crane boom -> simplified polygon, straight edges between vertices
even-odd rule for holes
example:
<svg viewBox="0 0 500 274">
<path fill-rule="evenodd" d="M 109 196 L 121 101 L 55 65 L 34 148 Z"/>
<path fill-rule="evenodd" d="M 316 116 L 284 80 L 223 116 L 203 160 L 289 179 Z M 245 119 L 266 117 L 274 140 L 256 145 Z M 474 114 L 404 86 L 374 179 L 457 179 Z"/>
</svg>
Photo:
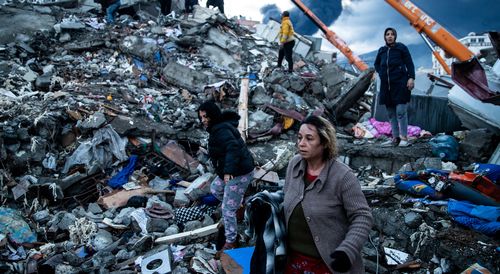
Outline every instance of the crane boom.
<svg viewBox="0 0 500 274">
<path fill-rule="evenodd" d="M 355 55 L 345 42 L 334 32 L 329 29 L 316 15 L 299 0 L 292 0 L 293 3 L 312 20 L 312 21 L 324 34 L 326 39 L 336 47 L 348 59 L 350 64 L 354 65 L 355 67 L 361 71 L 365 71 L 369 68 L 367 64 L 360 59 L 357 55 Z"/>
<path fill-rule="evenodd" d="M 413 27 L 420 33 L 424 32 L 425 34 L 448 54 L 460 61 L 468 61 L 474 57 L 474 54 L 464 45 L 444 28 L 410 1 L 408 0 L 384 0 L 408 20 Z"/>
</svg>

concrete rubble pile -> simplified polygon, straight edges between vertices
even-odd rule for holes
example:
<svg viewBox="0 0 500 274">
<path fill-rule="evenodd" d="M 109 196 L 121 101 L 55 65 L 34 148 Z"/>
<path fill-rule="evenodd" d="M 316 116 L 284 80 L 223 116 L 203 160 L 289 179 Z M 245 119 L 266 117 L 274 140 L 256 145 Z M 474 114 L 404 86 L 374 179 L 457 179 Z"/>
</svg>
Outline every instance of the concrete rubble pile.
<svg viewBox="0 0 500 274">
<path fill-rule="evenodd" d="M 228 263 L 215 258 L 216 246 L 220 246 L 219 227 L 220 207 L 210 194 L 209 186 L 214 177 L 205 149 L 208 135 L 198 121 L 197 107 L 205 100 L 214 99 L 227 109 L 237 109 L 244 82 L 248 83 L 248 118 L 247 143 L 259 167 L 247 195 L 264 190 L 275 191 L 281 189 L 287 162 L 294 155 L 297 126 L 307 114 L 321 114 L 336 124 L 342 160 L 355 169 L 374 214 L 375 225 L 363 252 L 367 273 L 428 273 L 455 273 L 477 262 L 494 272 L 499 272 L 498 240 L 459 225 L 446 214 L 446 206 L 408 199 L 409 195 L 396 189 L 393 173 L 424 168 L 444 169 L 441 159 L 433 156 L 428 138 L 418 139 L 411 148 L 379 148 L 373 140 L 355 138 L 352 128 L 358 123 L 369 120 L 374 91 L 372 70 L 356 75 L 343 71 L 339 66 L 314 57 L 295 54 L 295 73 L 288 74 L 276 68 L 277 44 L 260 37 L 251 29 L 211 9 L 195 6 L 194 13 L 188 16 L 158 16 L 155 2 L 132 7 L 135 13 L 118 16 L 116 25 L 107 27 L 92 2 L 81 5 L 42 2 L 38 3 L 10 3 L 0 7 L 0 138 L 0 271 L 10 273 L 75 273 L 79 272 L 120 273 L 228 273 Z M 488 158 L 496 137 L 468 131 L 462 138 L 460 157 L 455 162 L 459 167 Z M 243 234 L 242 224 L 240 245 L 251 245 L 252 240 Z"/>
</svg>

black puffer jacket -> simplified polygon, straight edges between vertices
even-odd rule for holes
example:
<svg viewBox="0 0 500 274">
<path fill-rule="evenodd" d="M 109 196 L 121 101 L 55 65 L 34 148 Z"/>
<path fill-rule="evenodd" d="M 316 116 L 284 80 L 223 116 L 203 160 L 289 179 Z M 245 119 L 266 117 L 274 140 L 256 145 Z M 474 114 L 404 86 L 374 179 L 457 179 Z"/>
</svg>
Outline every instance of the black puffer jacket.
<svg viewBox="0 0 500 274">
<path fill-rule="evenodd" d="M 222 179 L 225 173 L 235 177 L 247 174 L 254 169 L 254 161 L 239 132 L 236 128 L 240 117 L 237 113 L 230 111 L 226 111 L 222 113 L 221 117 L 216 124 L 212 125 L 208 130 L 210 134 L 208 145 L 209 156 L 215 168 L 217 175 Z"/>
<path fill-rule="evenodd" d="M 410 102 L 410 91 L 407 87 L 407 82 L 409 78 L 415 79 L 415 71 L 413 62 L 408 48 L 403 43 L 396 42 L 392 47 L 384 46 L 379 49 L 374 65 L 376 70 L 379 75 L 381 81 L 380 94 L 380 104 L 393 107 L 399 104 L 404 104 Z"/>
</svg>

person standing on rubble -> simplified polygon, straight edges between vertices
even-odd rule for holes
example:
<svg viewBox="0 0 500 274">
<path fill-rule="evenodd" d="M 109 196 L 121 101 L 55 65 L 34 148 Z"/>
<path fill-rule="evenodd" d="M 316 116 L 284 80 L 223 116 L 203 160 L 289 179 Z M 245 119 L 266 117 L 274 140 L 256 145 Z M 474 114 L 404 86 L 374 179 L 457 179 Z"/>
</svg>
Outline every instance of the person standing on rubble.
<svg viewBox="0 0 500 274">
<path fill-rule="evenodd" d="M 119 9 L 121 5 L 121 1 L 119 0 L 98 0 L 97 3 L 101 4 L 101 8 L 104 13 L 105 11 L 106 16 L 106 20 L 107 24 L 112 24 L 115 22 L 115 18 L 114 13 Z"/>
<path fill-rule="evenodd" d="M 294 32 L 293 26 L 289 17 L 289 12 L 285 10 L 282 14 L 282 20 L 279 35 L 279 49 L 277 65 L 278 68 L 281 68 L 283 59 L 284 57 L 288 63 L 288 72 L 291 73 L 293 72 L 293 49 L 295 45 Z"/>
<path fill-rule="evenodd" d="M 247 188 L 253 177 L 254 167 L 254 160 L 239 132 L 236 128 L 240 117 L 236 112 L 230 111 L 221 112 L 220 108 L 212 101 L 207 101 L 200 105 L 198 109 L 199 118 L 205 128 L 209 132 L 208 149 L 209 157 L 215 169 L 217 176 L 211 184 L 211 192 L 218 200 L 222 201 L 222 211 L 226 241 L 222 249 L 224 250 L 236 248 L 237 228 L 237 222 L 236 213 L 240 206 Z"/>
<path fill-rule="evenodd" d="M 371 212 L 356 176 L 349 167 L 337 160 L 336 133 L 334 128 L 328 120 L 318 116 L 308 116 L 301 124 L 298 135 L 297 144 L 299 153 L 290 160 L 287 169 L 284 187 L 284 203 L 285 222 L 287 229 L 287 255 L 286 274 L 305 273 L 365 273 L 361 254 L 361 250 L 368 237 L 373 221 Z"/>
<path fill-rule="evenodd" d="M 402 43 L 396 42 L 397 34 L 395 28 L 387 28 L 384 32 L 384 38 L 386 45 L 381 47 L 378 51 L 374 65 L 376 70 L 379 75 L 381 83 L 380 88 L 380 103 L 386 106 L 392 130 L 392 139 L 382 143 L 382 146 L 394 146 L 405 147 L 409 146 L 407 135 L 408 121 L 408 105 L 411 95 L 411 91 L 414 87 L 415 71 L 411 55 L 407 47 Z"/>
<path fill-rule="evenodd" d="M 166 15 L 170 14 L 171 10 L 172 2 L 172 0 L 159 0 L 160 4 L 160 8 L 161 12 L 162 15 Z"/>
</svg>

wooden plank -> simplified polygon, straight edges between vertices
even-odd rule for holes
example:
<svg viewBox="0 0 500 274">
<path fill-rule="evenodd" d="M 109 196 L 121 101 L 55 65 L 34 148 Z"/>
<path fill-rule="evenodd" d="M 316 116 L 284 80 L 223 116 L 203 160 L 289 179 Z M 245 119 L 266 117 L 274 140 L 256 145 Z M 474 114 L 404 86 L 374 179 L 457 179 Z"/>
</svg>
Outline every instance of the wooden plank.
<svg viewBox="0 0 500 274">
<path fill-rule="evenodd" d="M 249 77 L 245 77 L 241 79 L 240 95 L 238 101 L 238 114 L 240 115 L 239 126 L 238 124 L 238 129 L 244 141 L 246 141 L 247 136 L 248 122 L 248 101 L 249 81 Z"/>
<path fill-rule="evenodd" d="M 160 244 L 165 244 L 176 243 L 186 239 L 194 239 L 204 237 L 218 232 L 218 223 L 217 223 L 215 224 L 198 229 L 191 231 L 184 232 L 172 235 L 161 237 L 155 240 L 155 243 Z"/>
</svg>

